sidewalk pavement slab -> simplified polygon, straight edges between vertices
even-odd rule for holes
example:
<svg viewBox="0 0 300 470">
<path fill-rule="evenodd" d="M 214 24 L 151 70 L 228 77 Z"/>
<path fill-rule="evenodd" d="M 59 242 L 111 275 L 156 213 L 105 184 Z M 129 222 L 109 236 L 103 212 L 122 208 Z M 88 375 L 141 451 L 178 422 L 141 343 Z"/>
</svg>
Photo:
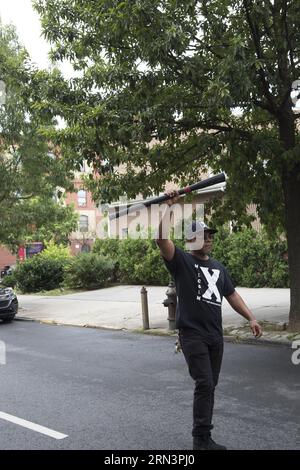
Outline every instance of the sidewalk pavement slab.
<svg viewBox="0 0 300 470">
<path fill-rule="evenodd" d="M 142 331 L 141 296 L 141 285 L 120 285 L 102 289 L 56 296 L 38 295 L 18 295 L 20 309 L 17 318 L 22 319 L 30 319 L 43 322 L 58 324 L 136 331 Z M 274 323 L 274 330 L 277 330 L 276 325 L 286 325 L 288 318 L 290 295 L 289 289 L 256 288 L 247 288 L 237 287 L 237 290 L 259 321 L 267 321 L 266 325 L 271 324 L 271 328 L 266 328 L 265 334 L 271 330 Z M 167 286 L 146 286 L 148 294 L 150 328 L 149 332 L 168 333 L 167 309 L 161 304 L 166 297 Z M 224 332 L 227 336 L 231 336 L 239 338 L 246 337 L 249 332 L 249 328 L 245 329 L 245 319 L 235 312 L 225 299 L 222 307 Z M 272 336 L 277 336 L 277 340 L 284 339 L 288 343 L 292 337 L 285 331 L 275 331 Z M 280 326 L 279 330 L 285 327 Z"/>
</svg>

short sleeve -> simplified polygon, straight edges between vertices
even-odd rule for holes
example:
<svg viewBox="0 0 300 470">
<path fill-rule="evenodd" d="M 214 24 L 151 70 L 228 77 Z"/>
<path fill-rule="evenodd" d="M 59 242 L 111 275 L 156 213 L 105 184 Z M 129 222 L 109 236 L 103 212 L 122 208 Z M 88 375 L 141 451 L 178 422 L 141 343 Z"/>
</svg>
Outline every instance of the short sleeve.
<svg viewBox="0 0 300 470">
<path fill-rule="evenodd" d="M 162 258 L 164 262 L 166 267 L 170 273 L 173 277 L 175 276 L 177 272 L 183 255 L 183 251 L 175 245 L 175 250 L 173 258 L 170 261 L 166 260 L 162 255 Z"/>
<path fill-rule="evenodd" d="M 229 296 L 234 293 L 235 289 L 234 285 L 228 272 L 226 268 L 224 266 L 224 281 L 223 294 L 225 297 Z"/>
</svg>

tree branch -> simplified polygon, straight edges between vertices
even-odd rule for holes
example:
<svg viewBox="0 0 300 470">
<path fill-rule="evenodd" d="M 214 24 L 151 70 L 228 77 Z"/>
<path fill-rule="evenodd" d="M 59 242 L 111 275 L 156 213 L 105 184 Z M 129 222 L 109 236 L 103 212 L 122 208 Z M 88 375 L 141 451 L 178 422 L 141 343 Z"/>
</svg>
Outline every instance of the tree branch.
<svg viewBox="0 0 300 470">
<path fill-rule="evenodd" d="M 178 69 L 182 69 L 182 64 L 178 59 L 178 58 L 174 56 L 171 52 L 168 52 L 167 55 L 167 57 L 171 60 L 175 62 L 178 68 Z M 191 82 L 197 89 L 202 90 L 202 89 L 203 88 L 199 87 L 199 83 L 193 79 L 189 74 L 187 77 L 187 79 L 191 81 Z M 180 73 L 177 72 L 177 75 L 180 76 Z"/>
<path fill-rule="evenodd" d="M 251 0 L 243 0 L 244 7 L 245 9 L 247 22 L 249 26 L 250 32 L 253 42 L 257 58 L 260 60 L 263 60 L 263 56 L 260 41 L 260 37 L 258 29 L 252 20 L 250 10 L 252 4 Z M 276 116 L 278 115 L 278 110 L 275 102 L 269 90 L 269 88 L 265 73 L 263 69 L 259 67 L 258 72 L 259 77 L 263 88 L 264 94 L 269 104 L 270 108 L 270 112 Z"/>
<path fill-rule="evenodd" d="M 220 132 L 235 132 L 239 133 L 242 138 L 243 136 L 246 140 L 250 140 L 251 136 L 251 133 L 242 129 L 228 125 L 220 125 L 213 123 L 198 121 L 193 124 L 193 128 L 200 129 L 209 130 L 214 131 L 212 130 L 216 130 Z M 190 128 L 185 128 L 185 130 L 190 130 Z"/>
<path fill-rule="evenodd" d="M 272 109 L 268 103 L 257 100 L 254 99 L 253 102 L 254 104 L 264 110 L 266 110 L 272 114 L 273 114 Z"/>
<path fill-rule="evenodd" d="M 293 73 L 295 70 L 295 66 L 293 53 L 293 49 L 291 41 L 291 39 L 288 28 L 287 17 L 287 3 L 285 3 L 285 7 L 283 11 L 283 16 L 284 26 L 285 30 L 288 49 L 292 71 Z"/>
</svg>

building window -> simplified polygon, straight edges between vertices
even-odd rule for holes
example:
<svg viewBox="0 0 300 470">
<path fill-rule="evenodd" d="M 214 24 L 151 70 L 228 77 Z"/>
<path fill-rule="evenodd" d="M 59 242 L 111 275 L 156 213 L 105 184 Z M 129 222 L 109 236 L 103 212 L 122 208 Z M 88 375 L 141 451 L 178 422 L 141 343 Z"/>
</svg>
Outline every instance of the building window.
<svg viewBox="0 0 300 470">
<path fill-rule="evenodd" d="M 80 215 L 79 222 L 79 231 L 82 232 L 88 232 L 88 216 L 84 215 Z"/>
<path fill-rule="evenodd" d="M 82 207 L 87 205 L 87 192 L 84 190 L 79 190 L 77 194 L 78 206 Z"/>
</svg>

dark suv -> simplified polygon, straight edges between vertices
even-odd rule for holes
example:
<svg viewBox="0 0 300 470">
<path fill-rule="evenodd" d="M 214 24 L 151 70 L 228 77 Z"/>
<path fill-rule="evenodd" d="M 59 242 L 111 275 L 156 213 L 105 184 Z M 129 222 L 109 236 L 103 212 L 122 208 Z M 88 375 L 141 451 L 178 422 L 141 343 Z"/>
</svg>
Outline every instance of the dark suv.
<svg viewBox="0 0 300 470">
<path fill-rule="evenodd" d="M 0 318 L 4 321 L 9 322 L 13 320 L 18 311 L 18 300 L 16 295 L 11 288 L 1 287 L 0 285 Z"/>
</svg>

